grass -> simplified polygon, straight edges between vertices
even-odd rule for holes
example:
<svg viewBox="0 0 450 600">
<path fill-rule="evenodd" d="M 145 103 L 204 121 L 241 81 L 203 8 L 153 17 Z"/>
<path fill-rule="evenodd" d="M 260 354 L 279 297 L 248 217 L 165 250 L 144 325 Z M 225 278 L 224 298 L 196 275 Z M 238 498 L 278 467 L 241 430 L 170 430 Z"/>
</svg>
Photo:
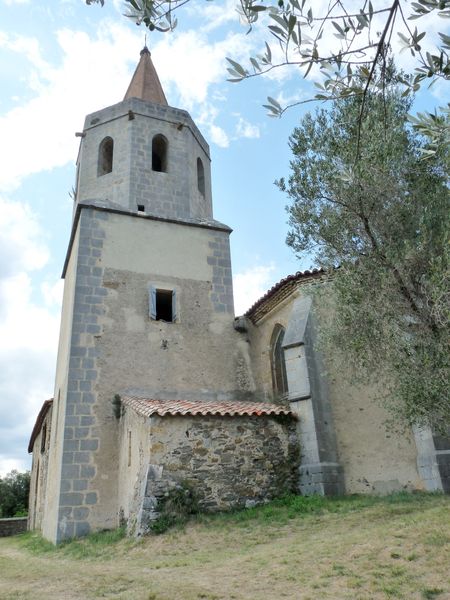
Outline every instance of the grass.
<svg viewBox="0 0 450 600">
<path fill-rule="evenodd" d="M 123 530 L 98 533 L 54 547 L 34 532 L 0 540 L 0 599 L 36 600 L 112 598 L 122 600 L 262 600 L 285 599 L 302 600 L 331 599 L 374 600 L 396 598 L 450 600 L 449 564 L 450 560 L 450 497 L 427 494 L 398 494 L 387 497 L 358 496 L 335 499 L 320 498 L 286 497 L 261 507 L 217 515 L 197 515 L 188 525 L 176 527 L 162 535 L 137 540 L 125 538 Z"/>
</svg>

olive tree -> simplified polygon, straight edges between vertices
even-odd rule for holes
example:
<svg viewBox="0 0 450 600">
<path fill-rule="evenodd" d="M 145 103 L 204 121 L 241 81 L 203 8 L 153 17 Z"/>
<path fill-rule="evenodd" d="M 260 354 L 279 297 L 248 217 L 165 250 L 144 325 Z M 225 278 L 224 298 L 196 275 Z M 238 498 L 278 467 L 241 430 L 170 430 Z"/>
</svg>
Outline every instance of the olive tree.
<svg viewBox="0 0 450 600">
<path fill-rule="evenodd" d="M 259 76 L 272 70 L 288 67 L 297 70 L 300 77 L 313 77 L 318 89 L 316 94 L 307 100 L 328 100 L 351 95 L 361 95 L 360 112 L 364 112 L 367 93 L 371 88 L 382 88 L 385 84 L 385 70 L 375 68 L 381 61 L 385 63 L 394 38 L 399 41 L 404 50 L 412 54 L 415 66 L 413 77 L 402 80 L 405 94 L 417 91 L 423 82 L 430 84 L 439 79 L 450 79 L 450 36 L 445 33 L 445 25 L 450 15 L 450 0 L 386 0 L 373 4 L 371 0 L 332 0 L 328 3 L 310 0 L 240 0 L 236 7 L 241 19 L 248 26 L 248 32 L 259 26 L 265 28 L 266 41 L 263 50 L 257 55 L 249 57 L 247 66 L 228 58 L 230 81 L 238 81 Z M 124 0 L 125 16 L 153 31 L 166 32 L 176 28 L 178 10 L 192 0 Z M 415 117 L 414 126 L 426 129 L 438 146 L 450 143 L 450 120 L 440 118 L 440 114 L 422 113 Z M 439 43 L 435 49 L 424 49 L 428 30 L 420 28 L 420 19 L 428 15 L 442 17 L 444 31 L 439 34 Z M 269 95 L 266 106 L 270 116 L 280 116 L 289 106 L 283 106 L 274 98 Z M 104 4 L 105 0 L 86 0 L 86 4 Z M 429 146 L 428 155 L 435 153 L 435 147 Z"/>
<path fill-rule="evenodd" d="M 443 149 L 424 162 L 421 158 L 428 141 L 411 128 L 407 116 L 412 98 L 402 97 L 395 80 L 387 87 L 384 94 L 370 91 L 365 98 L 357 96 L 336 100 L 329 108 L 305 116 L 290 138 L 293 155 L 290 177 L 278 181 L 279 188 L 288 194 L 290 203 L 288 208 L 290 227 L 287 242 L 298 255 L 312 254 L 316 265 L 324 267 L 332 276 L 321 292 L 321 305 L 330 304 L 330 318 L 322 329 L 323 340 L 333 350 L 326 353 L 350 364 L 356 377 L 366 382 L 383 380 L 383 385 L 379 388 L 388 407 L 399 421 L 410 424 L 428 424 L 443 431 L 450 423 L 449 377 L 450 269 L 448 159 Z M 367 107 L 361 119 L 361 104 L 364 100 Z M 355 161 L 355 146 L 359 146 L 359 159 Z"/>
</svg>

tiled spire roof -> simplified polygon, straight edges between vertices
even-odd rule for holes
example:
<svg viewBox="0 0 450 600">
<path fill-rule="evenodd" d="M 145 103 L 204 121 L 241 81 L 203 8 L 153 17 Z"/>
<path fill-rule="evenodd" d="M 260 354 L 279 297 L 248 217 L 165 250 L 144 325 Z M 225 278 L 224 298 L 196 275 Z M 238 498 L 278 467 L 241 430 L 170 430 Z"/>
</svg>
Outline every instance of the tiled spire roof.
<svg viewBox="0 0 450 600">
<path fill-rule="evenodd" d="M 168 105 L 164 92 L 155 68 L 152 61 L 150 52 L 146 46 L 140 51 L 140 60 L 134 73 L 127 91 L 123 100 L 134 97 L 145 101 L 163 105 Z"/>
</svg>

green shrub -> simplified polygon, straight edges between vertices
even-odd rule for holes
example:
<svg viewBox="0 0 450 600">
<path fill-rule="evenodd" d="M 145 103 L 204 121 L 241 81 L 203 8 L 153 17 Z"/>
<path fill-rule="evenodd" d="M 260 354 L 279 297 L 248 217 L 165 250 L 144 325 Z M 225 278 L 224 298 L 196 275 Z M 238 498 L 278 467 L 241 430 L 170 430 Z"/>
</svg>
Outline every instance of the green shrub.
<svg viewBox="0 0 450 600">
<path fill-rule="evenodd" d="M 188 520 L 190 516 L 199 513 L 198 497 L 192 487 L 187 482 L 182 482 L 170 491 L 162 498 L 158 499 L 159 517 L 150 523 L 150 531 L 155 534 L 162 534 L 175 525 L 182 525 Z"/>
</svg>

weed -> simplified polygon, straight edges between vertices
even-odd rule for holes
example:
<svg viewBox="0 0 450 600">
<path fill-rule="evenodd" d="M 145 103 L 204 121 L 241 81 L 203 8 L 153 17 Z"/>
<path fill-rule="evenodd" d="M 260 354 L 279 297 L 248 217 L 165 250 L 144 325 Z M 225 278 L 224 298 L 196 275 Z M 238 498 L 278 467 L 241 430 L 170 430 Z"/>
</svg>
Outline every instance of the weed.
<svg viewBox="0 0 450 600">
<path fill-rule="evenodd" d="M 29 531 L 24 533 L 17 537 L 18 544 L 32 553 L 37 554 L 51 553 L 56 551 L 56 547 L 50 542 L 43 538 L 39 532 L 35 531 Z"/>
<path fill-rule="evenodd" d="M 158 535 L 165 532 L 172 527 L 186 523 L 189 517 L 199 512 L 198 499 L 194 491 L 190 485 L 184 482 L 168 492 L 166 496 L 158 500 L 158 505 L 160 516 L 155 520 L 151 522 L 150 527 L 151 532 Z"/>
<path fill-rule="evenodd" d="M 108 555 L 108 548 L 113 546 L 125 536 L 125 528 L 117 528 L 119 529 L 101 531 L 93 533 L 85 537 L 77 539 L 71 539 L 63 542 L 57 546 L 44 539 L 40 533 L 35 531 L 25 533 L 18 538 L 19 544 L 28 551 L 34 554 L 53 554 L 75 558 L 75 559 L 101 557 L 106 558 Z"/>
<path fill-rule="evenodd" d="M 425 537 L 424 543 L 428 545 L 433 546 L 440 547 L 450 543 L 450 536 L 440 532 L 435 532 Z"/>
<path fill-rule="evenodd" d="M 431 600 L 437 597 L 442 594 L 444 590 L 440 588 L 427 588 L 423 590 L 422 591 L 422 597 L 427 600 Z"/>
<path fill-rule="evenodd" d="M 123 416 L 124 412 L 124 407 L 122 403 L 121 397 L 119 394 L 115 394 L 111 402 L 112 403 L 114 418 L 119 419 Z"/>
</svg>

